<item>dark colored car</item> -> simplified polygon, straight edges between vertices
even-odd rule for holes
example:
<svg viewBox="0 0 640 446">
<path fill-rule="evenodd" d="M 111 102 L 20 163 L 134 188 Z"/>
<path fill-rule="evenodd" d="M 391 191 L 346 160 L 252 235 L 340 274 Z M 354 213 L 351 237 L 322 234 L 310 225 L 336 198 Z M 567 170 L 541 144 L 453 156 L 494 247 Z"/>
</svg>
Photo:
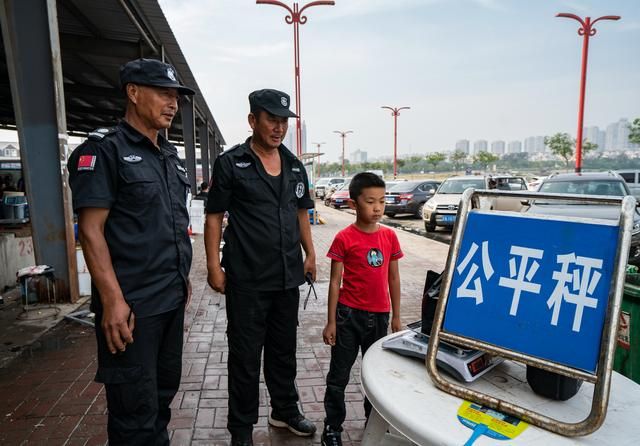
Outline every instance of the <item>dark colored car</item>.
<svg viewBox="0 0 640 446">
<path fill-rule="evenodd" d="M 388 190 L 385 194 L 385 215 L 392 217 L 397 214 L 406 213 L 413 214 L 419 218 L 422 217 L 424 203 L 434 194 L 440 183 L 434 180 L 421 180 L 417 181 L 408 181 L 399 183 Z"/>
<path fill-rule="evenodd" d="M 537 191 L 543 193 L 560 193 L 584 195 L 597 195 L 620 196 L 632 195 L 622 176 L 612 172 L 589 172 L 587 173 L 569 173 L 553 175 L 545 178 Z M 541 199 L 531 200 L 525 212 L 535 214 L 618 220 L 620 216 L 619 206 L 603 204 L 583 203 L 572 201 L 548 201 Z M 632 231 L 632 237 L 628 263 L 636 265 L 640 264 L 640 215 L 636 206 Z"/>
</svg>

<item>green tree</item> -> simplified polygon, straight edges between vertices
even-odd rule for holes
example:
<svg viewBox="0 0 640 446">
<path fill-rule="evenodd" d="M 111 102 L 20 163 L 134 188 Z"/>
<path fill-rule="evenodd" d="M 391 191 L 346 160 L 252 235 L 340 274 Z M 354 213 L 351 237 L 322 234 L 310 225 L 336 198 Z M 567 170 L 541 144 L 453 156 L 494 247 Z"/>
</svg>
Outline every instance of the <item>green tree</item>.
<svg viewBox="0 0 640 446">
<path fill-rule="evenodd" d="M 582 147 L 582 154 L 584 155 L 590 152 L 592 152 L 598 149 L 598 145 L 585 139 L 583 142 Z"/>
<path fill-rule="evenodd" d="M 463 160 L 464 161 L 467 157 L 467 155 L 465 152 L 461 151 L 456 151 L 449 157 L 453 165 L 454 163 L 454 168 L 457 172 L 459 166 Z"/>
<path fill-rule="evenodd" d="M 446 156 L 442 153 L 438 152 L 435 152 L 428 154 L 425 158 L 428 163 L 432 165 L 434 170 L 435 170 L 438 164 L 446 159 Z"/>
<path fill-rule="evenodd" d="M 573 155 L 574 150 L 573 147 L 573 143 L 572 139 L 569 134 L 565 133 L 557 133 L 552 136 L 545 137 L 544 141 L 545 145 L 549 147 L 552 153 L 564 159 L 567 170 L 569 169 L 569 161 Z"/>
<path fill-rule="evenodd" d="M 633 122 L 629 127 L 630 131 L 629 137 L 629 141 L 633 143 L 640 144 L 640 118 L 636 118 Z"/>
<path fill-rule="evenodd" d="M 474 163 L 477 163 L 481 165 L 483 169 L 488 170 L 488 165 L 498 160 L 499 158 L 498 156 L 489 152 L 485 151 L 480 151 L 473 155 L 473 159 Z"/>
</svg>

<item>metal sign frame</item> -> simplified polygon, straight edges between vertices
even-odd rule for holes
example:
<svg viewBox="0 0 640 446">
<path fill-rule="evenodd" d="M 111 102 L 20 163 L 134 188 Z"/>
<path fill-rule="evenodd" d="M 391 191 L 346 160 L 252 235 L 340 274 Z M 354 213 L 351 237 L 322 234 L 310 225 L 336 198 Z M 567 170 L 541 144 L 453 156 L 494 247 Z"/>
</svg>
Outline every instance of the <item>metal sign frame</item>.
<svg viewBox="0 0 640 446">
<path fill-rule="evenodd" d="M 470 400 L 518 417 L 527 422 L 564 436 L 578 436 L 590 434 L 599 428 L 605 420 L 608 403 L 619 313 L 622 299 L 626 265 L 629 251 L 636 201 L 632 196 L 624 197 L 535 193 L 529 192 L 511 192 L 467 189 L 463 194 L 457 215 L 443 279 L 441 291 L 433 322 L 428 351 L 425 361 L 428 372 L 437 388 L 463 399 Z M 544 199 L 548 201 L 573 201 L 583 203 L 590 203 L 620 205 L 621 212 L 614 268 L 600 346 L 600 353 L 595 374 L 575 368 L 508 349 L 482 341 L 446 332 L 442 328 L 452 282 L 470 210 L 481 208 L 481 197 L 496 198 L 501 196 L 522 199 Z M 595 384 L 590 414 L 584 419 L 576 423 L 568 423 L 518 405 L 469 388 L 445 379 L 436 367 L 437 344 L 444 341 L 483 351 L 573 378 L 579 379 Z M 566 221 L 575 221 L 569 217 L 562 217 Z M 500 215 L 500 211 L 492 211 Z"/>
</svg>

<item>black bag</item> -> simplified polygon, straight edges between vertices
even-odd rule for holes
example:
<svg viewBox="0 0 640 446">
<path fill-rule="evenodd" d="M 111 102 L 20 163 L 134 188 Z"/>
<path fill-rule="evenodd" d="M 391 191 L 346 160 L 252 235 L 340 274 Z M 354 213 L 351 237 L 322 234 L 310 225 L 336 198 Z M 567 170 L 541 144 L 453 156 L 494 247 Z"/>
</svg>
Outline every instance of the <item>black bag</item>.
<svg viewBox="0 0 640 446">
<path fill-rule="evenodd" d="M 428 269 L 425 281 L 425 286 L 423 292 L 422 306 L 421 313 L 422 325 L 421 332 L 428 335 L 430 334 L 438 301 L 442 279 L 442 273 L 437 273 Z"/>
</svg>

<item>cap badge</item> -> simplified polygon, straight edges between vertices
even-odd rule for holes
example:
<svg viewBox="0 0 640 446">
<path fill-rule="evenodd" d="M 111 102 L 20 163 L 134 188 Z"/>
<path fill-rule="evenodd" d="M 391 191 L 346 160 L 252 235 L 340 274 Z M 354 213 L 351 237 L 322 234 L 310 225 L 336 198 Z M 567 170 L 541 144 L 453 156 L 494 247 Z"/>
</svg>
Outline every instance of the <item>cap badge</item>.
<svg viewBox="0 0 640 446">
<path fill-rule="evenodd" d="M 134 154 L 130 154 L 130 155 L 123 157 L 123 160 L 129 163 L 138 163 L 142 161 L 142 157 L 139 156 Z"/>
<path fill-rule="evenodd" d="M 283 96 L 280 101 L 281 101 L 281 103 L 284 107 L 288 107 L 288 103 L 287 98 Z"/>
<path fill-rule="evenodd" d="M 167 75 L 169 79 L 175 82 L 177 82 L 176 76 L 174 71 L 172 68 L 168 68 L 167 71 Z"/>
<path fill-rule="evenodd" d="M 302 182 L 298 182 L 296 185 L 295 193 L 297 198 L 302 198 L 302 197 L 304 194 L 304 185 Z"/>
<path fill-rule="evenodd" d="M 236 166 L 242 169 L 249 167 L 251 164 L 251 162 L 239 162 L 235 164 L 237 165 Z"/>
</svg>

